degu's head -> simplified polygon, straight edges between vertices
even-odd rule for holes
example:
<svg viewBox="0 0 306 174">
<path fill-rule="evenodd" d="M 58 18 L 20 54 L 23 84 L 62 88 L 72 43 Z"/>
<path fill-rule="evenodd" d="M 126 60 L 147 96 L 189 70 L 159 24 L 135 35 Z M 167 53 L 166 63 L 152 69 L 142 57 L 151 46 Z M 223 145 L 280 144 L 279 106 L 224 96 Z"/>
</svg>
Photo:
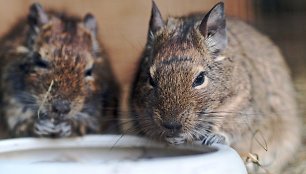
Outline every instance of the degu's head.
<svg viewBox="0 0 306 174">
<path fill-rule="evenodd" d="M 64 14 L 46 13 L 42 7 L 38 4 L 33 4 L 30 8 L 28 19 L 29 32 L 25 48 L 27 52 L 25 57 L 21 61 L 19 68 L 16 72 L 21 76 L 20 81 L 22 85 L 16 86 L 18 100 L 24 105 L 25 112 L 31 112 L 36 121 L 33 126 L 34 133 L 40 136 L 47 136 L 50 134 L 55 134 L 59 136 L 70 136 L 73 120 L 78 118 L 80 114 L 84 114 L 93 113 L 100 110 L 99 101 L 94 102 L 90 100 L 100 92 L 100 82 L 97 72 L 101 71 L 94 66 L 102 62 L 98 42 L 96 38 L 97 32 L 97 26 L 95 18 L 90 14 L 85 15 L 83 19 L 68 17 Z"/>
<path fill-rule="evenodd" d="M 165 140 L 171 143 L 182 143 L 188 141 L 193 141 L 217 135 L 213 133 L 220 126 L 219 117 L 211 114 L 213 111 L 223 105 L 225 101 L 233 92 L 230 87 L 232 85 L 232 74 L 233 68 L 231 60 L 222 54 L 227 46 L 226 22 L 224 14 L 224 3 L 218 3 L 204 16 L 193 16 L 178 18 L 170 18 L 164 23 L 157 6 L 153 3 L 147 46 L 147 52 L 140 67 L 139 74 L 136 80 L 132 97 L 132 108 L 134 112 L 137 123 L 143 133 L 148 136 Z M 224 139 L 219 137 L 214 141 L 220 141 Z"/>
</svg>

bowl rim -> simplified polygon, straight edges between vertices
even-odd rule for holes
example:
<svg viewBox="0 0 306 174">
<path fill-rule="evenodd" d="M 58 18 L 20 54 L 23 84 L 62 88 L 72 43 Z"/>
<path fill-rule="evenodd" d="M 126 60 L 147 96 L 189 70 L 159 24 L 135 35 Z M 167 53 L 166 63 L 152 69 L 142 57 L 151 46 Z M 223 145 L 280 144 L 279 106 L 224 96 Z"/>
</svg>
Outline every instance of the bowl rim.
<svg viewBox="0 0 306 174">
<path fill-rule="evenodd" d="M 179 150 L 182 149 L 188 150 L 197 151 L 201 154 L 213 152 L 220 149 L 214 146 L 196 145 L 182 145 L 176 146 L 163 143 L 142 137 L 131 135 L 118 135 L 106 134 L 104 135 L 87 135 L 80 137 L 58 138 L 59 139 L 49 138 L 36 138 L 30 137 L 20 138 L 6 139 L 0 140 L 0 154 L 3 153 L 19 151 L 27 150 L 42 149 L 50 149 L 73 148 L 83 148 L 85 147 L 92 148 L 94 147 L 105 148 L 109 147 L 111 151 L 114 148 L 135 148 L 139 147 L 154 148 L 171 148 Z"/>
<path fill-rule="evenodd" d="M 56 162 L 52 163 L 33 163 L 30 165 L 26 163 L 18 163 L 12 160 L 0 160 L 0 165 L 1 171 L 6 171 L 12 173 L 21 173 L 24 171 L 30 172 L 33 174 L 40 174 L 42 170 L 48 170 L 48 174 L 62 173 L 76 171 L 79 173 L 90 170 L 90 174 L 100 173 L 101 169 L 106 173 L 125 173 L 129 171 L 128 173 L 168 173 L 164 171 L 168 171 L 177 170 L 180 174 L 180 171 L 188 171 L 191 169 L 198 169 L 205 170 L 205 173 L 209 174 L 216 173 L 215 171 L 223 172 L 226 171 L 231 174 L 246 174 L 246 169 L 238 153 L 234 150 L 231 147 L 219 144 L 213 144 L 212 147 L 218 150 L 211 153 L 204 153 L 193 155 L 176 156 L 172 157 L 152 158 L 148 159 L 144 158 L 137 160 L 116 160 L 104 163 L 94 164 L 96 163 L 81 163 L 77 162 L 67 163 Z M 37 138 L 20 138 L 0 140 L 0 153 L 12 152 L 20 150 L 27 150 L 43 148 L 52 148 L 95 147 L 109 147 L 109 143 L 116 143 L 114 147 L 141 147 L 166 148 L 170 146 L 168 145 L 152 141 L 145 138 L 129 135 L 87 135 L 83 137 L 79 137 L 59 139 Z M 196 146 L 175 146 L 175 148 L 201 148 Z M 209 169 L 207 166 L 214 166 Z M 121 141 L 117 141 L 120 137 Z M 231 160 L 225 160 L 225 158 L 229 159 Z"/>
</svg>

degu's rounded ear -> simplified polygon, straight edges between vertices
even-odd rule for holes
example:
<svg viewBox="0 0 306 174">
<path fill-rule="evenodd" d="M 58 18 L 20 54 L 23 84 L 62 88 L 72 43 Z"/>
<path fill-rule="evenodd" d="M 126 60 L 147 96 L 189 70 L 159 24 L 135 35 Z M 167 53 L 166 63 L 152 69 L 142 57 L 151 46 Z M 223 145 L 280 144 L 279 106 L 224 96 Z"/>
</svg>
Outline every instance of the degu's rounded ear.
<svg viewBox="0 0 306 174">
<path fill-rule="evenodd" d="M 150 31 L 152 31 L 154 33 L 158 31 L 159 30 L 164 27 L 164 23 L 162 17 L 158 8 L 154 1 L 152 1 L 152 8 L 150 21 L 149 26 Z"/>
<path fill-rule="evenodd" d="M 39 3 L 35 3 L 30 6 L 29 16 L 28 14 L 28 20 L 30 25 L 35 28 L 38 27 L 40 27 L 45 24 L 48 23 L 49 19 L 48 20 L 48 16 L 47 14 Z"/>
<path fill-rule="evenodd" d="M 214 6 L 205 16 L 202 21 L 199 27 L 200 33 L 204 36 L 206 44 L 211 52 L 212 53 L 216 55 L 218 55 L 218 53 L 222 51 L 226 48 L 227 44 L 226 25 L 226 21 L 224 13 L 224 2 L 220 2 Z"/>
<path fill-rule="evenodd" d="M 94 36 L 96 36 L 97 32 L 97 22 L 95 18 L 92 14 L 88 13 L 87 13 L 84 18 L 83 21 L 84 25 L 89 31 L 93 33 Z"/>
</svg>

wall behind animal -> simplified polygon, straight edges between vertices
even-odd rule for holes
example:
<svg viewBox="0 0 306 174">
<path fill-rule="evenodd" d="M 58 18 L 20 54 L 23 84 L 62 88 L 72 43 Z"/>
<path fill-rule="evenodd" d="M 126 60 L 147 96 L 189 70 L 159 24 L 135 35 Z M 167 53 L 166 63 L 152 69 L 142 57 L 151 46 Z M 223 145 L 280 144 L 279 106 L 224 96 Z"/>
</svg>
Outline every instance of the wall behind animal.
<svg viewBox="0 0 306 174">
<path fill-rule="evenodd" d="M 126 98 L 127 90 L 132 79 L 134 71 L 138 61 L 139 56 L 144 46 L 146 39 L 149 18 L 151 11 L 151 0 L 91 0 L 87 1 L 83 0 L 35 0 L 12 0 L 8 1 L 4 0 L 0 0 L 0 35 L 1 35 L 8 31 L 13 24 L 27 15 L 29 6 L 34 2 L 40 2 L 45 9 L 55 9 L 76 15 L 84 16 L 88 12 L 92 13 L 97 18 L 99 26 L 100 38 L 104 44 L 110 56 L 112 65 L 119 82 L 122 84 L 125 98 Z M 182 15 L 194 12 L 203 12 L 208 10 L 219 0 L 155 0 L 160 9 L 164 18 L 170 15 Z M 252 18 L 250 1 L 246 0 L 237 0 L 233 1 L 226 1 L 226 10 L 228 14 L 241 17 L 242 18 L 248 20 Z"/>
</svg>

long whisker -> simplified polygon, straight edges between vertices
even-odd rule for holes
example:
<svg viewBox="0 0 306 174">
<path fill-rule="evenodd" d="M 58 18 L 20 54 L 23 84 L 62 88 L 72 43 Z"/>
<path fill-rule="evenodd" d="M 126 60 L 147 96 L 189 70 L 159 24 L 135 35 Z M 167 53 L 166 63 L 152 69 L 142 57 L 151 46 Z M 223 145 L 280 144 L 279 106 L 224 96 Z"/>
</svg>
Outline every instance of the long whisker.
<svg viewBox="0 0 306 174">
<path fill-rule="evenodd" d="M 115 146 L 124 135 L 125 134 L 121 134 L 119 138 L 118 137 L 118 141 L 117 139 L 116 141 L 112 146 L 110 150 L 114 150 L 113 149 Z"/>
<path fill-rule="evenodd" d="M 39 106 L 38 111 L 37 109 L 37 113 L 38 119 L 40 117 L 40 113 L 43 106 L 47 99 L 47 98 L 49 95 L 52 89 L 54 82 L 54 80 L 52 80 L 46 93 L 40 105 Z"/>
</svg>

